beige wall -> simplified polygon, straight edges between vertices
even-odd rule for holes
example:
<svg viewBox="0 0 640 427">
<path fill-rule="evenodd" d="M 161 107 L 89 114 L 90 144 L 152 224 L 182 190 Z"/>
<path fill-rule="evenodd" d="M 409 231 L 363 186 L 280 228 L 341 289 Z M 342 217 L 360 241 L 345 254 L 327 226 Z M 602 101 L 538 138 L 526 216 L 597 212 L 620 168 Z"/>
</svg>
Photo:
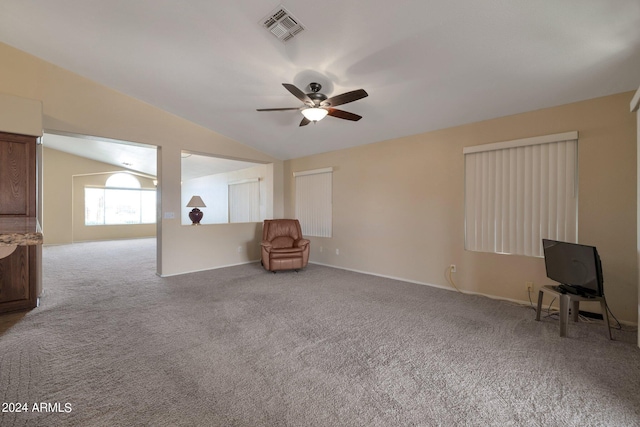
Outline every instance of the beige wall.
<svg viewBox="0 0 640 427">
<path fill-rule="evenodd" d="M 39 101 L 0 93 L 0 131 L 19 134 L 37 136 L 42 136 L 42 103 Z"/>
<path fill-rule="evenodd" d="M 467 146 L 579 130 L 579 242 L 597 246 L 603 260 L 606 296 L 615 315 L 622 320 L 637 322 L 638 266 L 636 251 L 636 119 L 628 112 L 632 92 L 442 130 L 293 160 L 285 161 L 285 216 L 293 216 L 295 206 L 293 172 L 333 166 L 333 238 L 312 238 L 310 261 L 444 287 L 448 287 L 446 272 L 449 264 L 457 264 L 454 281 L 462 290 L 521 301 L 528 301 L 524 282 L 533 281 L 536 289 L 550 282 L 546 277 L 543 259 L 464 251 L 464 174 L 463 147 Z M 587 310 L 600 311 L 596 305 L 586 305 Z"/>
<path fill-rule="evenodd" d="M 188 121 L 48 63 L 4 44 L 0 44 L 0 93 L 42 101 L 44 130 L 95 136 L 158 146 L 159 160 L 158 174 L 162 219 L 159 231 L 158 270 L 163 276 L 245 262 L 253 258 L 247 251 L 238 252 L 237 247 L 257 246 L 259 242 L 255 237 L 255 224 L 224 225 L 201 228 L 198 233 L 180 225 L 181 200 L 180 187 L 181 150 L 267 163 L 274 162 L 274 201 L 274 217 L 280 217 L 283 211 L 282 178 L 282 162 L 256 150 Z M 45 192 L 55 190 L 50 183 Z M 193 247 L 204 249 L 194 253 Z M 55 232 L 50 225 L 48 233 Z"/>
</svg>

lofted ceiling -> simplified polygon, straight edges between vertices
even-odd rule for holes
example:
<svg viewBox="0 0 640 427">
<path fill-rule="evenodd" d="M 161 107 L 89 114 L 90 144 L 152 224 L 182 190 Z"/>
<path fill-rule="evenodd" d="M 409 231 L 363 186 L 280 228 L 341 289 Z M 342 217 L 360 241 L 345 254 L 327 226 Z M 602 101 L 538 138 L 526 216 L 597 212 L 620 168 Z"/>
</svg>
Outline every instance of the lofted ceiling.
<svg viewBox="0 0 640 427">
<path fill-rule="evenodd" d="M 325 1 L 203 0 L 178 1 L 172 0 L 1 0 L 0 5 L 0 41 L 199 124 L 280 159 L 294 158 L 637 89 L 640 84 L 640 1 L 636 0 L 495 0 L 473 1 L 465 0 Z M 257 108 L 297 107 L 303 105 L 281 85 L 289 82 L 306 91 L 310 82 L 320 82 L 327 96 L 364 88 L 370 96 L 339 108 L 364 116 L 358 123 L 329 117 L 316 124 L 298 127 L 302 116 L 298 111 L 256 112 Z M 261 20 L 281 4 L 304 26 L 304 31 L 285 44 L 261 26 Z"/>
<path fill-rule="evenodd" d="M 45 132 L 42 139 L 42 143 L 45 147 L 116 166 L 153 177 L 157 177 L 157 148 L 150 145 L 120 141 L 90 136 L 82 136 Z M 181 177 L 184 181 L 200 177 L 235 171 L 255 167 L 257 163 L 204 155 L 183 151 L 181 162 Z"/>
<path fill-rule="evenodd" d="M 154 177 L 157 177 L 157 147 L 143 144 L 126 143 L 102 138 L 67 135 L 45 132 L 42 138 L 43 146 L 78 156 L 110 164 Z"/>
</svg>

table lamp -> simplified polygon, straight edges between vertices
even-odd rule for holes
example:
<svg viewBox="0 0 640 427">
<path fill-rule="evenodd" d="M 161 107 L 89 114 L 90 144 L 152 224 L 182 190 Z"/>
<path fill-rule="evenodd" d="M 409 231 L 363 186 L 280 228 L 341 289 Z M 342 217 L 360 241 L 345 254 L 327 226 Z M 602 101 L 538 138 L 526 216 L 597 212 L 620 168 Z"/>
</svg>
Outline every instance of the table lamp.
<svg viewBox="0 0 640 427">
<path fill-rule="evenodd" d="M 189 202 L 186 206 L 189 207 L 193 207 L 192 211 L 189 213 L 189 217 L 192 221 L 192 225 L 200 225 L 200 222 L 203 217 L 203 212 L 197 208 L 202 207 L 207 207 L 203 201 L 200 196 L 192 196 Z"/>
</svg>

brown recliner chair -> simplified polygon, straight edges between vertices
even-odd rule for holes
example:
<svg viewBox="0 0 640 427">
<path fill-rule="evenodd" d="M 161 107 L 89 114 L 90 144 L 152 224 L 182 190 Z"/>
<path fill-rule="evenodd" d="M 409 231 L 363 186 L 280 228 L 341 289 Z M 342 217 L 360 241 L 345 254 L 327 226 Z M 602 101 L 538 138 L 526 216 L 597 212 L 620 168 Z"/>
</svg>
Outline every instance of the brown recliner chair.
<svg viewBox="0 0 640 427">
<path fill-rule="evenodd" d="M 300 269 L 306 267 L 309 258 L 310 244 L 309 240 L 303 238 L 299 221 L 295 219 L 277 219 L 273 220 L 265 220 L 263 226 L 263 235 L 261 245 L 261 251 L 262 265 L 266 270 L 274 272 L 281 270 Z"/>
</svg>

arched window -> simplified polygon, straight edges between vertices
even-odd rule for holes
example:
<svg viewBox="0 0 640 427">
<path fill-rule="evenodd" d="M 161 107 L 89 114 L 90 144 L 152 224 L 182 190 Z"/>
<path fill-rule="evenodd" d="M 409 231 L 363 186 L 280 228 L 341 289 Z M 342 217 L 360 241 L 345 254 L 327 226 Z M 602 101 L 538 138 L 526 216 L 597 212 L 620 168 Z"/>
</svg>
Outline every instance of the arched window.
<svg viewBox="0 0 640 427">
<path fill-rule="evenodd" d="M 85 187 L 85 225 L 106 225 L 147 224 L 156 222 L 156 189 L 143 189 L 140 180 L 132 174 L 126 173 L 114 173 L 105 182 L 105 187 Z"/>
<path fill-rule="evenodd" d="M 116 188 L 135 188 L 140 189 L 141 187 L 140 181 L 134 176 L 128 173 L 116 173 L 108 178 L 105 183 L 105 187 Z"/>
</svg>

